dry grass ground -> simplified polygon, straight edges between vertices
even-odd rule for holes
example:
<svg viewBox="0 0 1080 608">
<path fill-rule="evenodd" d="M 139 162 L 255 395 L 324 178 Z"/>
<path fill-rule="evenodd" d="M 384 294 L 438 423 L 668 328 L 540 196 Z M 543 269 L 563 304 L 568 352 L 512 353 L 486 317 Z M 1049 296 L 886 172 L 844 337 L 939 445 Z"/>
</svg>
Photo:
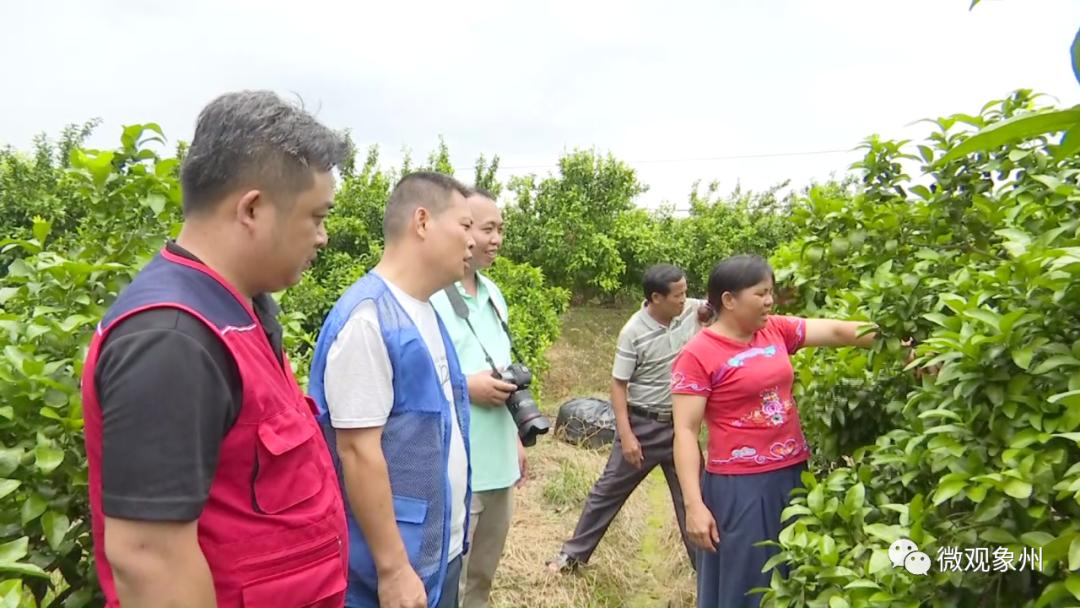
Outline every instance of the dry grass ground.
<svg viewBox="0 0 1080 608">
<path fill-rule="evenodd" d="M 670 497 L 660 469 L 655 469 L 624 506 L 587 566 L 574 575 L 549 574 L 544 562 L 558 552 L 563 541 L 572 533 L 586 496 L 608 458 L 610 447 L 594 451 L 571 446 L 547 435 L 529 450 L 530 480 L 518 494 L 512 528 L 495 583 L 492 601 L 497 608 L 688 608 L 693 606 L 694 577 L 680 539 Z M 543 406 L 553 421 L 559 405 L 572 396 L 594 396 L 607 398 L 616 334 L 634 308 L 579 307 L 566 312 L 562 338 L 549 352 L 551 368 L 543 379 Z"/>
</svg>

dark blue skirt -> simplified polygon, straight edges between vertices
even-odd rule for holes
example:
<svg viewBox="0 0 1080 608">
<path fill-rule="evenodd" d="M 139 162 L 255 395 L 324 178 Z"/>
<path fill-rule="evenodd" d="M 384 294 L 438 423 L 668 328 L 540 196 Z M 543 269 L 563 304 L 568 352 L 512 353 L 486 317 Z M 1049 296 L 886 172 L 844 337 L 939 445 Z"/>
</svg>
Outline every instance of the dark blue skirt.
<svg viewBox="0 0 1080 608">
<path fill-rule="evenodd" d="M 720 533 L 720 541 L 716 552 L 698 550 L 698 608 L 737 608 L 745 606 L 756 607 L 760 604 L 760 594 L 746 595 L 749 590 L 756 587 L 769 587 L 773 572 L 761 573 L 762 566 L 779 551 L 774 547 L 754 547 L 755 543 L 765 540 L 777 540 L 783 525 L 781 514 L 788 505 L 791 491 L 801 485 L 801 474 L 806 468 L 805 462 L 785 468 L 760 474 L 736 475 L 721 475 L 705 473 L 702 479 L 702 495 L 716 522 Z M 787 565 L 780 565 L 781 574 L 787 575 Z"/>
</svg>

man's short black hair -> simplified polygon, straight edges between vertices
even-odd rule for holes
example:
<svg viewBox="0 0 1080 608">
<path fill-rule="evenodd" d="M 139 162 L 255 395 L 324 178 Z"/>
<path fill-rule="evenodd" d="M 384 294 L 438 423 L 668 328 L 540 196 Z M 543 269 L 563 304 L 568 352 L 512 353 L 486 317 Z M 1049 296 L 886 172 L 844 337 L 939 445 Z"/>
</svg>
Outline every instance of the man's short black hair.
<svg viewBox="0 0 1080 608">
<path fill-rule="evenodd" d="M 643 288 L 646 301 L 651 301 L 652 294 L 657 293 L 663 296 L 669 295 L 671 289 L 671 285 L 685 278 L 685 274 L 683 270 L 671 264 L 656 264 L 648 268 L 645 272 L 643 278 Z"/>
<path fill-rule="evenodd" d="M 492 201 L 496 201 L 496 197 L 488 190 L 484 188 L 480 187 L 473 187 L 469 189 L 469 197 L 476 195 L 481 196 L 488 199 Z"/>
<path fill-rule="evenodd" d="M 451 176 L 435 172 L 420 171 L 405 175 L 397 184 L 391 193 L 386 205 L 383 223 L 384 239 L 389 242 L 399 238 L 404 232 L 414 211 L 419 207 L 424 207 L 433 215 L 438 215 L 449 206 L 455 192 L 466 198 L 470 195 L 470 189 Z"/>
</svg>

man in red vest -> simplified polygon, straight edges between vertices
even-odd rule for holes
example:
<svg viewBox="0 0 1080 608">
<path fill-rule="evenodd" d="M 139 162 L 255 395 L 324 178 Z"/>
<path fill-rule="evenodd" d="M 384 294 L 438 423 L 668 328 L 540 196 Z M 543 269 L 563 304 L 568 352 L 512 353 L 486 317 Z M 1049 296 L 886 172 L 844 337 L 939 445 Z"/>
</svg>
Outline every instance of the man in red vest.
<svg viewBox="0 0 1080 608">
<path fill-rule="evenodd" d="M 345 158 L 345 142 L 305 112 L 268 92 L 247 91 L 222 95 L 202 110 L 182 170 L 184 226 L 176 242 L 170 241 L 121 294 L 106 313 L 90 345 L 82 381 L 95 559 L 108 607 L 341 607 L 347 582 L 348 542 L 343 506 L 334 468 L 308 398 L 297 385 L 282 347 L 282 332 L 270 294 L 295 284 L 328 240 L 324 225 L 335 192 L 331 170 Z"/>
</svg>

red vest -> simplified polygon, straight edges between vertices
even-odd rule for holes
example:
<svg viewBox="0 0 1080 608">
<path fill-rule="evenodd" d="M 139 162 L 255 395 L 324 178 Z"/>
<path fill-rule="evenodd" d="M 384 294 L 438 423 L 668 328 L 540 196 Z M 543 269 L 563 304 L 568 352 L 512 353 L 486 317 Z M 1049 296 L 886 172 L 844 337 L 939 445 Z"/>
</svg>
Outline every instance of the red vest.
<svg viewBox="0 0 1080 608">
<path fill-rule="evenodd" d="M 155 307 L 177 307 L 199 318 L 218 334 L 237 364 L 243 387 L 243 401 L 236 422 L 223 439 L 217 469 L 204 510 L 198 520 L 198 539 L 213 577 L 218 607 L 342 607 L 347 582 L 348 540 L 343 504 L 332 459 L 314 415 L 314 402 L 301 391 L 286 360 L 283 369 L 253 309 L 222 277 L 200 263 L 163 251 L 146 266 L 107 312 L 91 342 L 82 381 L 93 539 L 99 578 L 109 607 L 119 606 L 111 569 L 105 556 L 101 477 L 102 436 L 101 415 L 94 379 L 99 350 L 111 328 L 130 315 Z"/>
</svg>

